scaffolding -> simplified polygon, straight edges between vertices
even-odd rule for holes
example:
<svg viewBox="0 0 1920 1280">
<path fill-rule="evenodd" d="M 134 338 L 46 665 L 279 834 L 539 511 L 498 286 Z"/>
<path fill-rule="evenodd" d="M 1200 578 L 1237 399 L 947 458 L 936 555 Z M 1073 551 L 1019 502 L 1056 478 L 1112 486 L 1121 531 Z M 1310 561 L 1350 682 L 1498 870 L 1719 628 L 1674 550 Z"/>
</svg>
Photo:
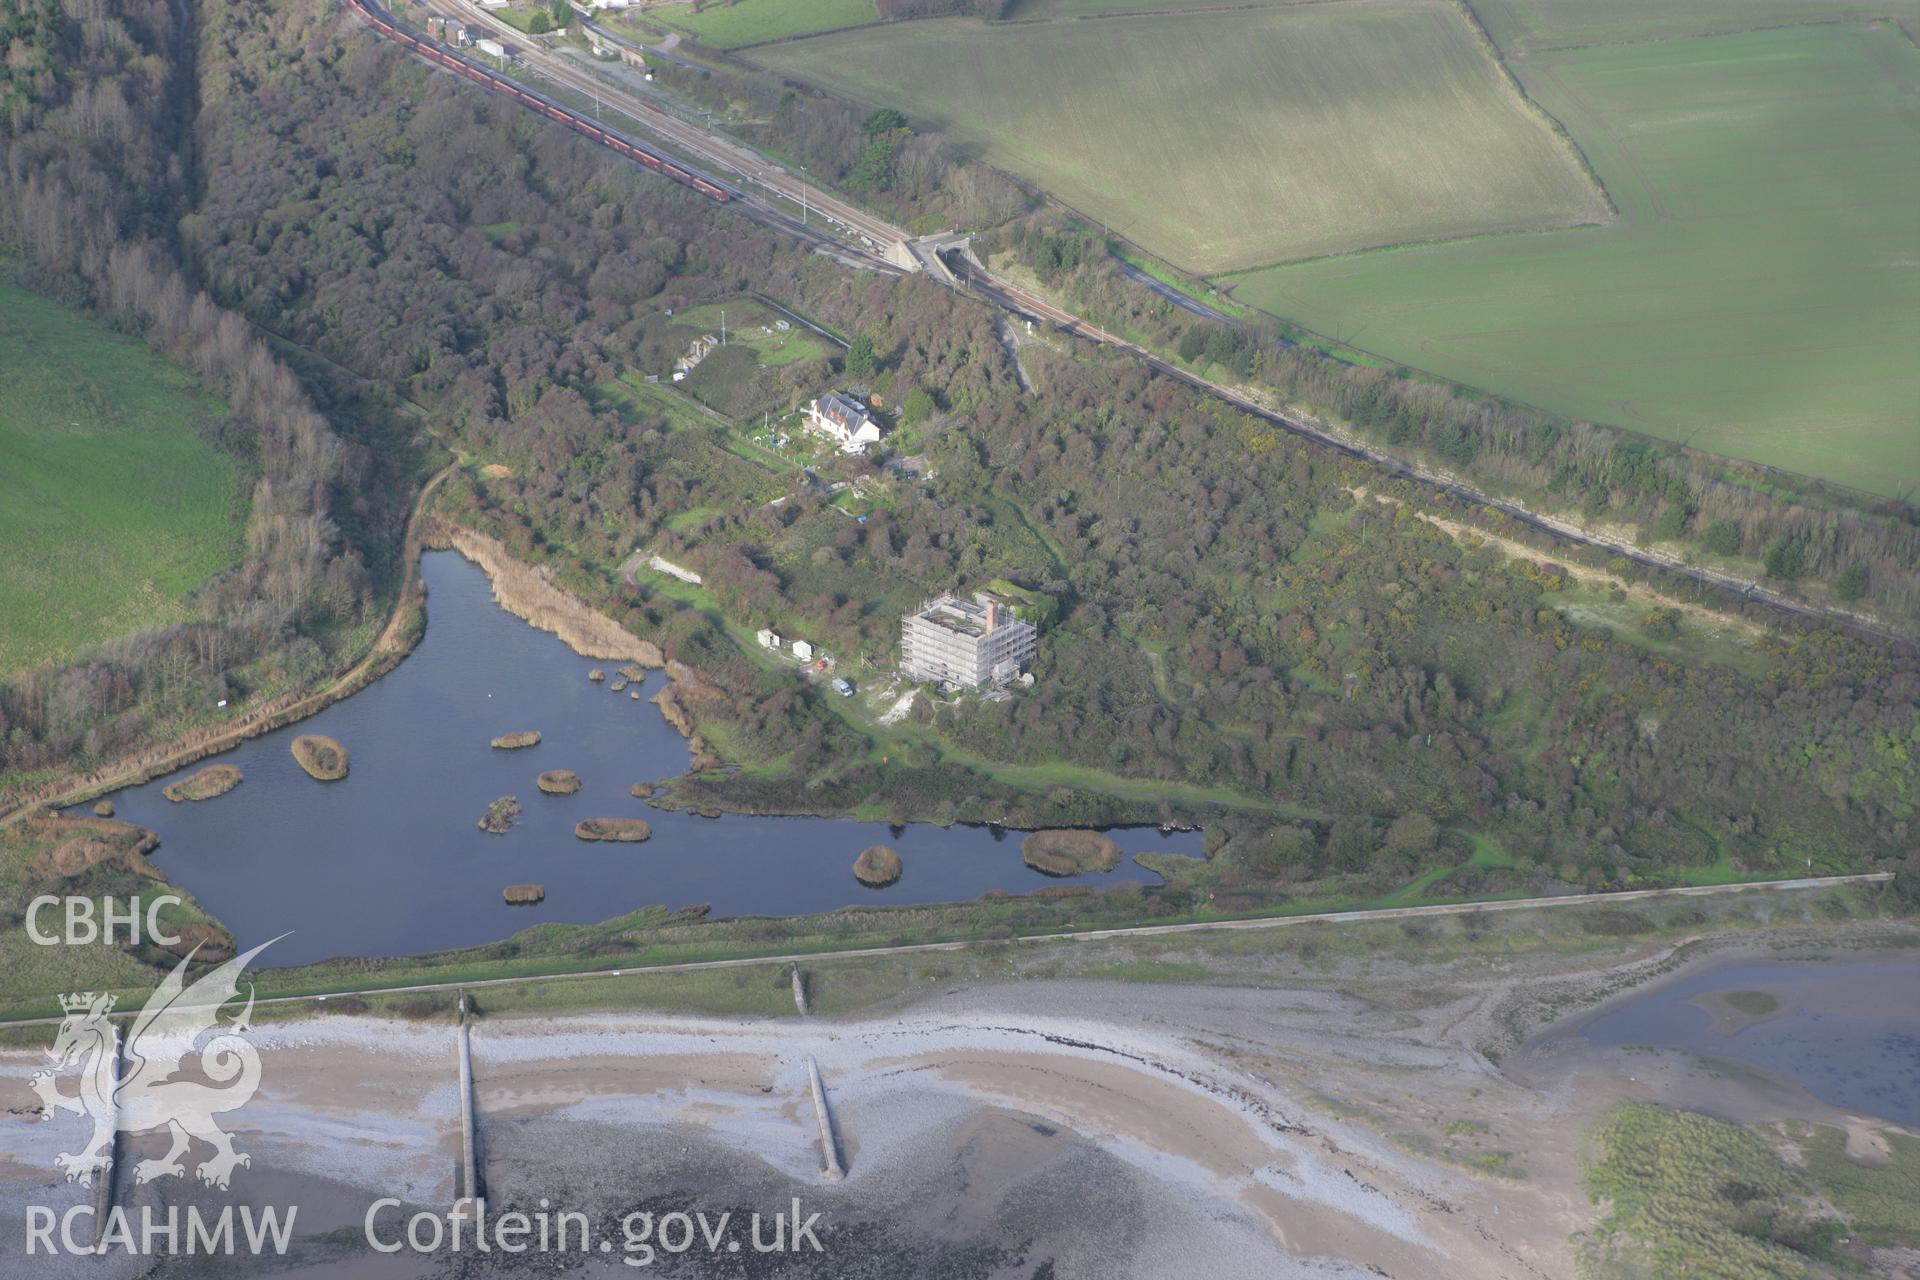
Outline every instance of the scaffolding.
<svg viewBox="0 0 1920 1280">
<path fill-rule="evenodd" d="M 947 593 L 926 602 L 902 619 L 902 672 L 910 679 L 976 690 L 992 685 L 1003 685 L 1017 678 L 1034 655 L 1038 633 L 1032 625 L 1016 617 L 1006 603 L 986 592 L 979 592 L 970 601 Z"/>
</svg>

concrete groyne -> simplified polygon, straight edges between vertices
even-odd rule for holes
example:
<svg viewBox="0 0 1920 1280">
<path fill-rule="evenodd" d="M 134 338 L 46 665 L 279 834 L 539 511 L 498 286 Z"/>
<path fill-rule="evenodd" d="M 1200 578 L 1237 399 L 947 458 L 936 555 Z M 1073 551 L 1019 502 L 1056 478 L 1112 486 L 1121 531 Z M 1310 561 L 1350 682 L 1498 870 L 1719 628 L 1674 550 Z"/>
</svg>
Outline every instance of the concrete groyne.
<svg viewBox="0 0 1920 1280">
<path fill-rule="evenodd" d="M 838 1181 L 845 1176 L 832 1119 L 827 1103 L 823 1083 L 815 1060 L 810 1055 L 807 1060 L 807 1067 L 817 1122 L 819 1126 L 823 1160 L 823 1176 L 831 1181 Z"/>
<path fill-rule="evenodd" d="M 459 1002 L 460 1019 L 457 1029 L 457 1045 L 461 1131 L 461 1161 L 459 1184 L 456 1188 L 456 1212 L 465 1212 L 477 1215 L 483 1211 L 484 1203 L 481 1199 L 477 1163 L 477 1143 L 470 1033 L 467 1021 L 468 999 L 463 992 Z"/>
<path fill-rule="evenodd" d="M 118 1098 L 123 1066 L 123 1038 L 118 1029 L 109 1027 L 112 1040 L 109 1052 L 108 1131 L 103 1166 L 95 1173 L 94 1196 L 94 1232 L 92 1247 L 98 1253 L 106 1252 L 105 1234 L 114 1204 L 115 1179 L 121 1145 L 118 1110 Z"/>
</svg>

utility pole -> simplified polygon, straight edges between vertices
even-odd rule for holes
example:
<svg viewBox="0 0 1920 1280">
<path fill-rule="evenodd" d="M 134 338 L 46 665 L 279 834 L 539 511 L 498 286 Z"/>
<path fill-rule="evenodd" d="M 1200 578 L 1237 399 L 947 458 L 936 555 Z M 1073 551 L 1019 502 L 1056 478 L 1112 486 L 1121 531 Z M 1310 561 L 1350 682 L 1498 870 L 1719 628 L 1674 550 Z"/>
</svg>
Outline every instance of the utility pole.
<svg viewBox="0 0 1920 1280">
<path fill-rule="evenodd" d="M 808 215 L 807 195 L 806 166 L 802 165 L 801 201 L 803 208 L 803 228 L 806 224 Z"/>
<path fill-rule="evenodd" d="M 726 334 L 725 313 L 724 308 L 720 308 L 720 313 L 722 333 L 721 336 L 721 346 L 726 345 Z"/>
</svg>

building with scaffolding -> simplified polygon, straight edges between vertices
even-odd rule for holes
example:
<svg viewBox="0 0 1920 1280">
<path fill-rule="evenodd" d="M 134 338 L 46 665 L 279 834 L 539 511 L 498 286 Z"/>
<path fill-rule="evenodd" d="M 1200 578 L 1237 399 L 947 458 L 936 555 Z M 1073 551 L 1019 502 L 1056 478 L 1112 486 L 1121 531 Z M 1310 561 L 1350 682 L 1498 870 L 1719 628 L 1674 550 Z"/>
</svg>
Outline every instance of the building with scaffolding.
<svg viewBox="0 0 1920 1280">
<path fill-rule="evenodd" d="M 977 592 L 970 601 L 948 594 L 930 600 L 902 619 L 902 671 L 909 679 L 976 690 L 992 685 L 1004 685 L 1016 679 L 1033 657 L 1037 642 L 1037 628 L 1016 616 L 1006 602 L 986 592 Z"/>
</svg>

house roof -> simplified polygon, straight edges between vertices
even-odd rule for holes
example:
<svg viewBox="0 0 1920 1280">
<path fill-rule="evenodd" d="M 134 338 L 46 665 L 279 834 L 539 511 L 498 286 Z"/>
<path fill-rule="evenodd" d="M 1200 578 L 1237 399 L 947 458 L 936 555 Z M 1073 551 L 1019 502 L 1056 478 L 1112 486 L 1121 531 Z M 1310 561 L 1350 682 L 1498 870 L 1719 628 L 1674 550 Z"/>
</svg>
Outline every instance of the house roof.
<svg viewBox="0 0 1920 1280">
<path fill-rule="evenodd" d="M 870 416 L 864 408 L 850 398 L 837 393 L 828 393 L 818 398 L 818 413 L 847 432 L 852 432 L 868 422 Z"/>
</svg>

